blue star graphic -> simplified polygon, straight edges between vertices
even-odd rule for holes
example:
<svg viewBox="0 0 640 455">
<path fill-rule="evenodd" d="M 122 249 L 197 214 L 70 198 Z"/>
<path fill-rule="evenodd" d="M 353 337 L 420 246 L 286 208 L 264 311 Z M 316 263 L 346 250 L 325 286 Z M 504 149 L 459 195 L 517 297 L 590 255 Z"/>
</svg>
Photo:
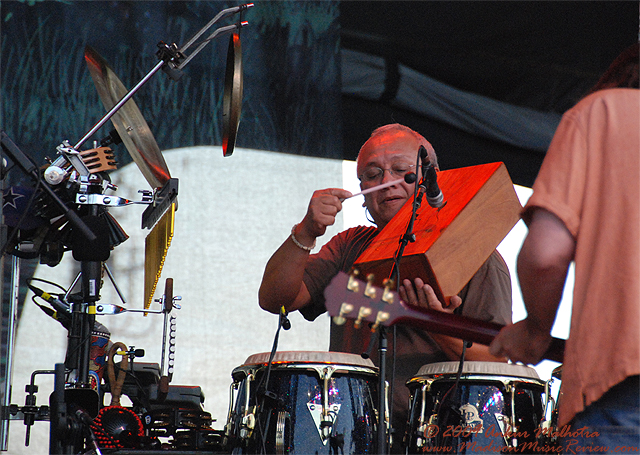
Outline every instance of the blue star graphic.
<svg viewBox="0 0 640 455">
<path fill-rule="evenodd" d="M 15 193 L 13 187 L 11 187 L 3 192 L 3 209 L 8 206 L 12 207 L 17 210 L 17 206 L 16 201 L 20 198 L 26 197 L 24 195 L 19 193 Z"/>
</svg>

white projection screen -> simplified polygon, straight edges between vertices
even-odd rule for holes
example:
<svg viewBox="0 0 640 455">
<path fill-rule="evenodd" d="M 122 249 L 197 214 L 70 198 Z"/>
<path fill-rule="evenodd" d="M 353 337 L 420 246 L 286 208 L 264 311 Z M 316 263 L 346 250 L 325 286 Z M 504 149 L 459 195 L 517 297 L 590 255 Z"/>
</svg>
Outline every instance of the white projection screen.
<svg viewBox="0 0 640 455">
<path fill-rule="evenodd" d="M 238 148 L 231 157 L 224 158 L 220 147 L 204 146 L 167 150 L 164 156 L 173 177 L 179 178 L 178 208 L 175 220 L 175 232 L 155 295 L 161 298 L 166 278 L 174 278 L 174 294 L 182 297 L 180 309 L 173 312 L 176 317 L 176 352 L 172 384 L 200 386 L 205 396 L 204 409 L 212 414 L 214 429 L 222 429 L 226 423 L 232 370 L 252 354 L 271 351 L 278 323 L 278 317 L 259 309 L 257 294 L 264 267 L 271 254 L 287 237 L 293 224 L 302 220 L 313 190 L 334 187 L 358 191 L 355 163 Z M 64 361 L 67 342 L 65 329 L 35 306 L 28 293 L 18 330 L 14 362 L 12 403 L 24 405 L 24 388 L 34 370 L 47 370 Z M 124 305 L 106 275 L 100 301 L 137 309 L 143 308 L 144 266 L 144 240 L 149 231 L 141 229 L 142 204 L 110 209 L 130 238 L 112 251 L 108 265 L 127 301 Z M 163 315 L 127 312 L 117 315 L 96 317 L 111 333 L 111 341 L 145 350 L 145 356 L 136 361 L 157 363 L 161 361 Z M 329 318 L 323 315 L 311 324 L 295 313 L 290 315 L 291 329 L 280 333 L 278 350 L 328 350 Z M 30 446 L 25 448 L 25 427 L 19 419 L 10 422 L 9 454 L 38 454 L 48 446 L 49 422 L 36 422 L 32 428 Z M 525 316 L 515 275 L 515 260 L 527 228 L 520 221 L 499 248 L 512 271 L 515 322 Z M 112 173 L 112 181 L 119 187 L 115 195 L 132 200 L 140 200 L 139 190 L 150 188 L 134 163 Z M 38 266 L 34 276 L 68 287 L 80 268 L 68 252 L 57 267 Z M 360 196 L 346 201 L 336 223 L 318 243 L 318 247 L 336 233 L 349 226 L 366 223 Z M 37 405 L 46 405 L 53 387 L 53 376 L 40 375 L 38 379 Z M 569 304 L 564 304 L 553 335 L 567 337 Z M 557 363 L 544 362 L 537 367 L 540 377 L 547 380 Z M 531 190 L 516 187 L 523 204 Z"/>
</svg>

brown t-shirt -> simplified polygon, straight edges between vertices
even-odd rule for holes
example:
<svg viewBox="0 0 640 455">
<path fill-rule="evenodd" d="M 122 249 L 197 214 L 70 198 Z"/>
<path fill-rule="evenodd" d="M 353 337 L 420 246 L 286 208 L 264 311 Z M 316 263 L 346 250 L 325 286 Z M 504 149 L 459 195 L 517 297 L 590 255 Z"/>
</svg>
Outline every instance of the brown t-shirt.
<svg viewBox="0 0 640 455">
<path fill-rule="evenodd" d="M 405 385 L 406 381 L 415 376 L 421 366 L 429 363 L 451 361 L 426 331 L 402 325 L 396 325 L 388 329 L 387 378 L 390 382 L 395 369 L 393 393 L 393 424 L 397 432 L 395 442 L 401 442 L 408 410 L 409 390 Z M 323 292 L 334 276 L 340 271 L 349 272 L 354 262 L 370 244 L 379 231 L 374 227 L 359 226 L 342 232 L 333 237 L 318 253 L 310 256 L 304 274 L 304 282 L 311 295 L 312 303 L 299 310 L 307 320 L 313 320 L 326 311 Z M 498 252 L 493 253 L 459 294 L 464 302 L 455 312 L 466 316 L 504 325 L 511 322 L 512 309 L 511 304 L 511 284 L 509 271 L 504 261 Z M 341 326 L 331 323 L 330 351 L 361 354 L 369 349 L 369 344 L 372 340 L 371 357 L 375 364 L 379 365 L 377 347 L 378 338 L 366 329 L 354 329 L 353 320 Z"/>
<path fill-rule="evenodd" d="M 591 94 L 565 113 L 558 127 L 533 187 L 533 194 L 525 206 L 523 217 L 527 222 L 534 208 L 544 208 L 559 217 L 576 240 L 575 263 L 575 280 L 570 335 L 566 345 L 562 376 L 559 425 L 565 425 L 579 412 L 602 396 L 607 390 L 627 377 L 640 374 L 640 271 L 639 267 L 640 185 L 640 91 L 636 89 L 608 89 Z"/>
</svg>

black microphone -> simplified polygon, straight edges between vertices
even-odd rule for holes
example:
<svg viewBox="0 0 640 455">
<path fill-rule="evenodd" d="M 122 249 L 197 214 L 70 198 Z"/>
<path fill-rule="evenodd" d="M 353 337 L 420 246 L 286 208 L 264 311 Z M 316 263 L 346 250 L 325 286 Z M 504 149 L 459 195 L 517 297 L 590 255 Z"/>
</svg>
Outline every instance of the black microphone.
<svg viewBox="0 0 640 455">
<path fill-rule="evenodd" d="M 417 178 L 417 175 L 414 173 L 406 173 L 404 177 L 404 181 L 409 184 L 411 184 L 415 182 Z"/>
<path fill-rule="evenodd" d="M 419 152 L 421 163 L 422 179 L 421 186 L 423 187 L 427 197 L 427 201 L 432 208 L 441 208 L 444 204 L 443 199 L 443 195 L 437 183 L 437 176 L 435 168 L 430 162 L 426 148 L 422 145 L 420 145 L 418 153 Z"/>
<path fill-rule="evenodd" d="M 435 169 L 430 163 L 426 170 L 424 178 L 426 182 L 426 191 L 427 201 L 432 208 L 441 208 L 444 204 L 443 194 L 439 187 L 437 183 L 437 174 Z"/>
<path fill-rule="evenodd" d="M 292 327 L 290 321 L 287 316 L 288 314 L 284 306 L 285 305 L 281 306 L 280 316 L 281 320 L 281 325 L 284 330 L 288 330 Z"/>
<path fill-rule="evenodd" d="M 420 145 L 418 152 L 420 157 L 422 176 L 424 180 L 426 175 L 426 174 L 428 166 L 430 165 L 430 161 L 427 150 L 426 149 L 423 145 Z"/>
</svg>

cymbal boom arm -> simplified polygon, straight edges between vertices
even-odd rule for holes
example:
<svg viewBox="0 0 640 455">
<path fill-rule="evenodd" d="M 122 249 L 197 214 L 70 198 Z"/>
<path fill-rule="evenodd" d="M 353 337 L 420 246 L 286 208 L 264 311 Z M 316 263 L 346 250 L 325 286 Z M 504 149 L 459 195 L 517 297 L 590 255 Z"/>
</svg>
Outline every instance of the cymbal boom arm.
<svg viewBox="0 0 640 455">
<path fill-rule="evenodd" d="M 146 76 L 124 95 L 122 99 L 113 106 L 105 116 L 92 127 L 76 144 L 73 148 L 76 150 L 81 146 L 107 122 L 126 102 L 130 100 L 135 93 L 159 70 L 168 62 L 161 60 L 152 68 Z M 254 5 L 251 3 L 242 6 L 226 9 L 221 12 L 182 47 L 178 52 L 181 54 L 188 48 L 209 28 L 220 19 L 230 14 L 234 14 L 245 10 Z M 187 58 L 184 63 L 180 65 L 179 69 L 182 69 L 187 62 L 199 51 L 202 46 L 209 41 L 205 41 L 192 55 Z M 234 30 L 239 25 L 235 24 L 231 26 Z M 210 38 L 213 39 L 213 34 Z"/>
</svg>

